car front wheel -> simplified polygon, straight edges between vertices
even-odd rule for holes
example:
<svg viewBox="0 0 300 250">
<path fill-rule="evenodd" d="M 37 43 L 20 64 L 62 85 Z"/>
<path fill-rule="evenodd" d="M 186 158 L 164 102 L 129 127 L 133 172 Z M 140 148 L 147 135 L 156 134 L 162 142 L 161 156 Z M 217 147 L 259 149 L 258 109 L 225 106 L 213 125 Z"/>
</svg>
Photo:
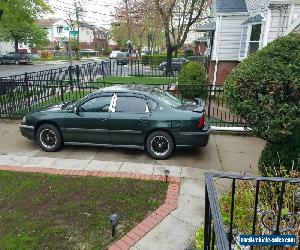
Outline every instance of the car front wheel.
<svg viewBox="0 0 300 250">
<path fill-rule="evenodd" d="M 58 129 L 54 126 L 50 124 L 44 124 L 39 127 L 37 131 L 37 140 L 41 148 L 45 151 L 50 152 L 54 152 L 58 150 L 62 145 L 62 137 Z"/>
<path fill-rule="evenodd" d="M 155 159 L 162 160 L 169 158 L 172 154 L 174 150 L 174 146 L 175 146 L 173 139 L 167 132 L 163 131 L 154 131 L 147 137 L 146 146 L 148 154 Z"/>
</svg>

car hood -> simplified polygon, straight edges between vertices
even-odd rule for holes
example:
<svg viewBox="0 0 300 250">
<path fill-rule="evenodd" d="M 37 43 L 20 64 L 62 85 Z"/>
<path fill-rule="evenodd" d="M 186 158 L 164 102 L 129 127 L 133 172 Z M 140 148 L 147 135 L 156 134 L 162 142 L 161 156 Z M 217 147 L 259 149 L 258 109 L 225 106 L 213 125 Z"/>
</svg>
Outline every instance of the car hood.
<svg viewBox="0 0 300 250">
<path fill-rule="evenodd" d="M 57 111 L 61 111 L 63 108 L 67 103 L 59 103 L 61 104 L 51 105 L 37 109 L 36 109 L 32 112 L 40 112 L 51 111 L 49 112 Z"/>
</svg>

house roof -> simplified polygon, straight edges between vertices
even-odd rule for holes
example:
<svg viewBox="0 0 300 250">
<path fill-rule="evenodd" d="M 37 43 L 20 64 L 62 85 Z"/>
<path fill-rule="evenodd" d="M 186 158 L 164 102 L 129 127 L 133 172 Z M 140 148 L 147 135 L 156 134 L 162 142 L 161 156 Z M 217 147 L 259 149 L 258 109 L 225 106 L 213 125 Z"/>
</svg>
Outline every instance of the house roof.
<svg viewBox="0 0 300 250">
<path fill-rule="evenodd" d="M 215 30 L 216 23 L 214 22 L 209 22 L 211 23 L 207 23 L 199 25 L 196 27 L 196 31 L 200 32 L 211 31 Z"/>
<path fill-rule="evenodd" d="M 238 12 L 248 12 L 247 7 L 245 0 L 217 0 L 216 3 L 216 7 L 217 13 Z"/>
<path fill-rule="evenodd" d="M 258 15 L 253 16 L 249 18 L 241 24 L 244 25 L 245 25 L 249 23 L 254 23 L 261 22 L 265 19 L 264 18 L 262 15 L 258 14 Z"/>
<path fill-rule="evenodd" d="M 43 27 L 51 28 L 53 25 L 54 24 L 61 19 L 57 18 L 49 18 L 47 19 L 40 19 L 38 20 L 38 24 Z"/>
</svg>

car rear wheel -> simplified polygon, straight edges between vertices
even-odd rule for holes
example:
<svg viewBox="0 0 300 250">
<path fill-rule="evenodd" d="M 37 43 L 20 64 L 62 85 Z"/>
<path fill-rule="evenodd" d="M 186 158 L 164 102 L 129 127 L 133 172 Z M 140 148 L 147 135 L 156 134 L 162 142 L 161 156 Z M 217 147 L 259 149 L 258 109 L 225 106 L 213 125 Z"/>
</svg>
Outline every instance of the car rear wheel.
<svg viewBox="0 0 300 250">
<path fill-rule="evenodd" d="M 175 145 L 173 139 L 167 132 L 163 131 L 156 131 L 152 133 L 147 137 L 146 145 L 147 151 L 152 158 L 162 160 L 169 158 L 172 154 L 174 150 Z"/>
<path fill-rule="evenodd" d="M 41 148 L 45 151 L 50 152 L 54 152 L 58 150 L 62 145 L 62 137 L 59 130 L 54 126 L 50 124 L 44 124 L 39 127 L 37 131 L 37 140 Z"/>
</svg>

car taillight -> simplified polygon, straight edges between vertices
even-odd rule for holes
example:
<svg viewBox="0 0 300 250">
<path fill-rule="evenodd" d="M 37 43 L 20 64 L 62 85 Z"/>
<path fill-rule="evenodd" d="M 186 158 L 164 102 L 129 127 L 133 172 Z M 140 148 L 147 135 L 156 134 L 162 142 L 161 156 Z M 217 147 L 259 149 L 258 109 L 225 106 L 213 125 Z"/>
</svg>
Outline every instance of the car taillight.
<svg viewBox="0 0 300 250">
<path fill-rule="evenodd" d="M 198 121 L 197 128 L 203 129 L 205 126 L 206 121 L 204 113 L 199 119 Z"/>
</svg>

